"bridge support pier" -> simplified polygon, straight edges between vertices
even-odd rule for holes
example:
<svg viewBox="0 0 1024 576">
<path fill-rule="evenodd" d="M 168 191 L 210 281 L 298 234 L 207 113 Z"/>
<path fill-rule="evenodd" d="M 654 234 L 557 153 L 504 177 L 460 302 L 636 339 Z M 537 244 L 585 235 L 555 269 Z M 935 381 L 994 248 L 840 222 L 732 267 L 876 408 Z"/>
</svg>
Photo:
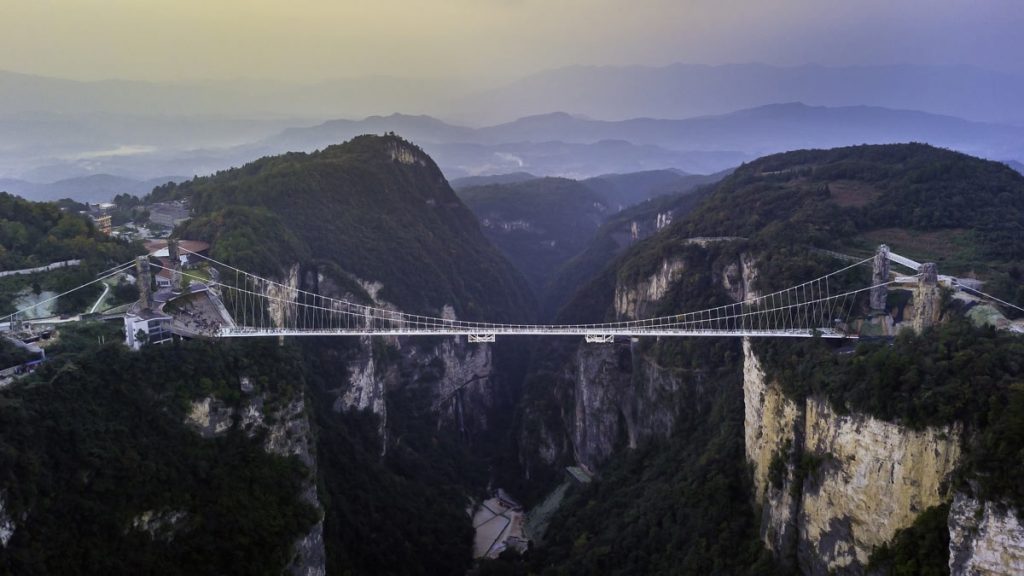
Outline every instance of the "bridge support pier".
<svg viewBox="0 0 1024 576">
<path fill-rule="evenodd" d="M 496 334 L 468 334 L 467 337 L 469 343 L 494 343 L 496 340 Z"/>
</svg>

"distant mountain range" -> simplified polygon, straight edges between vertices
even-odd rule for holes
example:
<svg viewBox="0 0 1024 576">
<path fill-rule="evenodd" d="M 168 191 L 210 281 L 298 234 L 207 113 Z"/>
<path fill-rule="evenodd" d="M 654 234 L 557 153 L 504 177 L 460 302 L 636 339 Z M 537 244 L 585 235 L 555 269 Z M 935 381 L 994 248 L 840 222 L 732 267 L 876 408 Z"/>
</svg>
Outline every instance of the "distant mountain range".
<svg viewBox="0 0 1024 576">
<path fill-rule="evenodd" d="M 1020 127 L 970 121 L 943 115 L 866 106 L 828 107 L 791 103 L 762 106 L 727 114 L 678 120 L 643 118 L 619 121 L 598 121 L 561 112 L 527 117 L 515 121 L 477 129 L 445 123 L 433 117 L 400 115 L 370 117 L 362 121 L 338 120 L 307 128 L 292 128 L 261 143 L 266 151 L 313 150 L 366 133 L 396 132 L 424 146 L 450 177 L 526 171 L 533 174 L 584 178 L 607 172 L 627 172 L 671 168 L 693 173 L 712 173 L 767 154 L 794 149 L 825 148 L 864 143 L 924 142 L 988 158 L 1024 158 L 1024 128 Z"/>
<path fill-rule="evenodd" d="M 301 84 L 245 79 L 211 82 L 167 83 L 115 80 L 85 82 L 0 71 L 0 116 L 43 111 L 67 115 L 104 114 L 171 116 L 221 116 L 258 118 L 303 117 L 311 118 L 354 117 L 399 111 L 436 116 L 473 124 L 491 124 L 562 109 L 600 119 L 650 118 L 682 118 L 723 113 L 773 102 L 801 101 L 814 105 L 837 106 L 864 105 L 917 110 L 975 120 L 1024 124 L 1024 78 L 967 66 L 927 66 L 921 65 L 832 67 L 815 65 L 785 67 L 751 63 L 724 65 L 675 64 L 658 67 L 630 66 L 575 66 L 545 71 L 505 83 L 449 78 L 408 78 L 373 76 Z"/>
<path fill-rule="evenodd" d="M 64 179 L 95 173 L 117 174 L 144 181 L 161 174 L 207 174 L 264 156 L 293 151 L 312 151 L 368 133 L 397 133 L 421 145 L 437 162 L 449 179 L 525 172 L 537 176 L 557 176 L 583 179 L 606 174 L 672 169 L 694 174 L 712 174 L 767 154 L 796 149 L 825 148 L 866 143 L 923 142 L 991 159 L 1010 160 L 1024 157 L 1024 127 L 975 122 L 949 116 L 865 106 L 827 107 L 792 103 L 768 105 L 721 115 L 675 120 L 643 118 L 620 121 L 600 121 L 563 113 L 526 117 L 512 122 L 477 128 L 448 123 L 433 117 L 404 115 L 374 116 L 361 120 L 334 120 L 307 127 L 292 127 L 245 145 L 187 150 L 128 150 L 123 153 L 89 154 L 57 159 L 33 167 L 21 176 L 30 182 Z"/>
<path fill-rule="evenodd" d="M 751 64 L 730 66 L 677 65 L 658 68 L 566 68 L 524 78 L 498 90 L 473 92 L 469 87 L 426 82 L 422 91 L 431 95 L 415 104 L 402 104 L 418 93 L 413 83 L 383 77 L 301 87 L 263 82 L 211 83 L 164 85 L 139 82 L 77 82 L 0 73 L 0 177 L 26 181 L 4 184 L 13 191 L 29 190 L 36 184 L 107 174 L 144 182 L 164 174 L 203 175 L 289 151 L 314 151 L 365 134 L 396 133 L 422 146 L 438 163 L 448 179 L 516 173 L 584 179 L 604 174 L 673 169 L 693 174 L 712 174 L 768 154 L 797 149 L 920 141 L 993 160 L 1024 161 L 1024 79 L 966 67 L 901 66 L 838 68 L 811 66 L 787 68 Z M 354 111 L 376 109 L 364 103 L 375 90 L 389 93 L 376 105 L 389 110 L 434 110 L 436 115 L 377 115 L 358 120 L 320 120 L 324 114 L 354 115 Z M 63 184 L 58 188 L 79 199 L 93 199 L 97 188 L 88 181 L 79 189 Z M 533 115 L 480 125 L 441 118 L 507 118 L 509 113 Z M 53 190 L 31 190 L 33 197 L 53 197 Z M 596 119 L 629 116 L 624 120 Z"/>
<path fill-rule="evenodd" d="M 815 105 L 834 106 L 863 105 L 916 110 L 983 121 L 1024 123 L 1024 78 L 966 66 L 926 66 L 916 65 L 831 67 L 815 65 L 784 67 L 753 63 L 714 66 L 685 64 L 676 64 L 660 67 L 626 66 L 573 66 L 535 74 L 484 93 L 470 96 L 459 103 L 464 118 L 486 117 L 496 111 L 517 117 L 544 113 L 553 110 L 568 110 L 596 118 L 615 119 L 639 117 L 682 118 L 723 113 L 773 102 L 800 101 Z"/>
<path fill-rule="evenodd" d="M 156 186 L 172 181 L 183 181 L 185 177 L 166 177 L 147 180 L 139 180 L 104 174 L 66 179 L 51 183 L 36 183 L 13 179 L 0 179 L 0 190 L 34 201 L 48 201 L 69 198 L 82 202 L 98 203 L 107 202 L 116 195 L 125 193 L 140 196 L 147 194 Z"/>
</svg>

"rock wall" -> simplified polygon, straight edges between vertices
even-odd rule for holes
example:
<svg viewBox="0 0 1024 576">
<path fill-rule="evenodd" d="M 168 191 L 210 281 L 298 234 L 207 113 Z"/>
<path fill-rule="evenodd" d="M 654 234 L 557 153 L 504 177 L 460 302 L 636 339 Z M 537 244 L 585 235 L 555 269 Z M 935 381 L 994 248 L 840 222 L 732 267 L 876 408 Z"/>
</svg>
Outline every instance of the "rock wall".
<svg viewBox="0 0 1024 576">
<path fill-rule="evenodd" d="M 0 492 L 0 547 L 5 547 L 13 536 L 16 526 L 15 522 L 9 515 L 6 510 L 5 496 L 4 492 Z"/>
<path fill-rule="evenodd" d="M 982 502 L 963 492 L 956 494 L 950 509 L 949 519 L 950 545 L 949 567 L 951 576 L 1007 576 L 1024 574 L 1024 525 L 1021 521 L 1020 511 L 990 502 Z"/>
<path fill-rule="evenodd" d="M 615 311 L 618 318 L 623 319 L 633 319 L 645 317 L 653 304 L 663 298 L 671 285 L 681 277 L 685 269 L 685 261 L 681 258 L 669 258 L 663 260 L 658 270 L 647 278 L 632 284 L 620 284 L 616 286 L 615 297 Z"/>
<path fill-rule="evenodd" d="M 631 367 L 632 359 L 628 345 L 605 344 L 582 346 L 578 349 L 573 373 L 575 406 L 571 432 L 575 460 L 591 472 L 612 453 L 616 443 L 623 435 L 628 435 L 629 446 L 635 446 L 636 434 L 633 413 L 629 408 L 633 396 Z"/>
<path fill-rule="evenodd" d="M 763 510 L 760 530 L 763 542 L 782 560 L 792 564 L 795 555 L 797 536 L 796 518 L 799 501 L 791 488 L 796 479 L 796 463 L 802 450 L 804 417 L 803 407 L 788 399 L 777 385 L 769 385 L 764 370 L 752 349 L 749 339 L 743 341 L 744 366 L 745 432 L 746 456 L 754 471 L 754 500 Z"/>
<path fill-rule="evenodd" d="M 946 483 L 961 457 L 961 432 L 959 427 L 936 427 L 919 431 L 859 414 L 839 415 L 823 399 L 809 398 L 799 405 L 783 396 L 781 389 L 765 372 L 748 342 L 744 346 L 745 451 L 754 471 L 755 501 L 762 506 L 762 539 L 782 561 L 795 562 L 804 574 L 862 573 L 873 548 L 891 540 L 897 530 L 910 526 L 920 512 L 947 500 Z"/>
<path fill-rule="evenodd" d="M 754 287 L 758 275 L 755 258 L 750 253 L 741 253 L 736 262 L 730 264 L 723 270 L 721 282 L 722 286 L 734 301 L 741 302 L 757 298 L 760 294 Z"/>
<path fill-rule="evenodd" d="M 269 453 L 285 456 L 295 456 L 312 471 L 302 488 L 302 498 L 319 510 L 321 509 L 315 480 L 316 476 L 315 441 L 302 395 L 298 394 L 271 414 L 267 414 L 264 406 L 267 399 L 264 394 L 255 394 L 246 399 L 238 409 L 239 425 L 251 437 L 265 431 L 264 449 Z M 293 556 L 287 571 L 294 576 L 323 576 L 326 572 L 326 556 L 323 538 L 323 518 L 293 544 Z M 206 397 L 193 401 L 185 422 L 204 437 L 209 438 L 223 434 L 231 427 L 236 410 L 214 397 Z M 138 529 L 166 531 L 167 526 L 172 527 L 181 519 L 174 515 L 175 522 L 168 523 L 166 512 L 147 511 L 137 518 Z"/>
<path fill-rule="evenodd" d="M 919 513 L 946 500 L 945 484 L 960 459 L 961 433 L 959 427 L 935 427 L 917 431 L 859 414 L 837 415 L 823 399 L 807 399 L 805 453 L 820 462 L 819 469 L 804 480 L 798 523 L 800 534 L 798 549 L 799 564 L 809 574 L 826 574 L 832 572 L 860 572 L 867 563 L 873 548 L 891 540 L 897 530 L 910 526 Z"/>
</svg>

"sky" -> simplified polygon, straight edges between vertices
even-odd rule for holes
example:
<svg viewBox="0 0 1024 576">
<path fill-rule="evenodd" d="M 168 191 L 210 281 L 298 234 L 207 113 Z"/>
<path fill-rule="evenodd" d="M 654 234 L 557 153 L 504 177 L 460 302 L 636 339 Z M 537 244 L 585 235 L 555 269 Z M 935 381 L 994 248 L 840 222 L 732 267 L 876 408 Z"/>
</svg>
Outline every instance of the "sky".
<svg viewBox="0 0 1024 576">
<path fill-rule="evenodd" d="M 709 64 L 756 62 L 784 65 L 816 64 L 964 64 L 1024 75 L 1024 0 L 0 0 L 0 70 L 83 80 L 120 79 L 160 81 L 221 80 L 244 78 L 312 82 L 328 79 L 367 76 L 510 78 L 565 65 L 662 65 L 678 62 Z"/>
</svg>

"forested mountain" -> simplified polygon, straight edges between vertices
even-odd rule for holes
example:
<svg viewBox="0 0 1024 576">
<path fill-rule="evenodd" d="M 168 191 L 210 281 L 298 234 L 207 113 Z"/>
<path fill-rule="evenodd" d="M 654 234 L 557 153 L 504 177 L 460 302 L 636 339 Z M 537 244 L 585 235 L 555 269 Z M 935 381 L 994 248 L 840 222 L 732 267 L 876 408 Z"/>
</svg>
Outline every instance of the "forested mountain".
<svg viewBox="0 0 1024 576">
<path fill-rule="evenodd" d="M 552 271 L 583 249 L 610 211 L 606 199 L 581 182 L 558 178 L 544 178 L 518 183 L 473 187 L 460 190 L 459 195 L 479 218 L 485 234 L 527 278 L 536 295 L 542 293 Z"/>
<path fill-rule="evenodd" d="M 299 341 L 309 402 L 305 414 L 318 430 L 314 459 L 318 475 L 323 523 L 319 545 L 328 573 L 440 574 L 465 572 L 471 562 L 472 525 L 465 513 L 467 497 L 478 498 L 508 455 L 507 424 L 516 403 L 524 349 L 512 341 L 488 347 L 440 337 L 389 339 L 310 338 Z M 495 321 L 529 321 L 535 314 L 535 303 L 525 280 L 485 238 L 473 213 L 457 198 L 430 157 L 399 137 L 364 136 L 313 154 L 298 153 L 265 158 L 236 169 L 155 190 L 154 198 L 189 197 L 196 217 L 176 231 L 179 236 L 210 240 L 212 257 L 321 294 L 438 316 Z"/>
<path fill-rule="evenodd" d="M 581 257 L 584 251 L 596 245 L 607 247 L 607 238 L 594 242 L 596 233 L 610 218 L 621 223 L 613 233 L 620 235 L 612 243 L 621 246 L 651 234 L 657 227 L 670 221 L 675 211 L 692 207 L 696 202 L 681 201 L 677 197 L 688 194 L 698 186 L 719 180 L 724 174 L 705 176 L 684 174 L 668 170 L 622 174 L 611 174 L 580 181 L 557 178 L 544 178 L 466 187 L 459 190 L 459 195 L 480 220 L 485 234 L 528 279 L 548 317 L 580 283 L 598 271 L 587 265 L 575 269 L 585 277 L 571 273 L 561 278 L 556 297 L 548 293 L 560 270 L 570 259 Z M 655 203 L 666 208 L 649 214 L 650 218 L 621 218 L 619 212 L 630 206 L 664 196 L 673 196 L 673 201 Z M 610 256 L 602 251 L 598 258 Z M 595 258 L 596 252 L 592 252 L 587 258 Z"/>
<path fill-rule="evenodd" d="M 859 573 L 868 565 L 894 573 L 943 573 L 972 552 L 970 543 L 955 540 L 954 526 L 970 521 L 958 506 L 1000 501 L 1021 510 L 1020 459 L 1009 455 L 1024 448 L 1024 396 L 1017 381 L 1024 352 L 1018 337 L 973 325 L 961 303 L 946 302 L 943 323 L 920 334 L 904 333 L 893 345 L 866 342 L 845 355 L 823 341 L 757 341 L 748 347 L 730 339 L 667 339 L 592 347 L 564 339 L 538 353 L 527 376 L 520 446 L 532 482 L 520 488 L 537 499 L 537 482 L 557 482 L 560 465 L 579 463 L 599 473 L 593 484 L 570 491 L 545 533 L 544 542 L 521 559 L 510 557 L 488 569 L 550 574 L 641 573 L 771 574 L 791 571 Z M 746 164 L 715 187 L 695 211 L 627 250 L 569 301 L 558 321 L 576 322 L 631 318 L 631 304 L 656 317 L 725 304 L 748 295 L 786 287 L 836 268 L 837 262 L 813 250 L 821 246 L 868 254 L 871 246 L 888 241 L 895 251 L 937 262 L 940 270 L 975 274 L 1020 300 L 1024 178 L 1005 166 L 918 144 L 790 152 Z M 907 453 L 954 454 L 949 462 L 927 465 L 916 473 L 933 488 L 843 484 L 858 461 L 888 469 L 893 444 Z M 904 531 L 877 531 L 894 513 L 892 498 L 920 498 L 922 508 L 905 509 Z M 890 445 L 862 439 L 846 461 L 843 426 L 882 435 Z M 683 241 L 694 236 L 742 236 L 747 239 L 701 245 Z M 669 282 L 662 293 L 647 292 L 656 278 Z M 876 543 L 877 554 L 853 542 L 862 537 Z M 778 443 L 759 461 L 760 442 Z M 831 522 L 832 532 L 809 532 L 809 527 Z M 823 427 L 837 431 L 831 441 L 816 435 Z M 849 501 L 877 488 L 865 505 Z M 831 552 L 836 545 L 852 547 L 844 556 Z"/>
<path fill-rule="evenodd" d="M 475 217 L 458 199 L 433 161 L 419 149 L 397 137 L 363 137 L 310 154 L 296 153 L 260 159 L 242 167 L 155 190 L 152 198 L 189 197 L 196 216 L 179 234 L 213 242 L 213 255 L 248 270 L 285 275 L 291 266 L 314 267 L 341 286 L 352 285 L 353 278 L 382 284 L 378 297 L 407 311 L 439 314 L 445 305 L 452 306 L 459 317 L 468 319 L 521 320 L 530 316 L 534 307 L 524 282 L 482 235 Z"/>
<path fill-rule="evenodd" d="M 0 392 L 0 573 L 129 572 L 164 574 L 336 573 L 441 574 L 772 574 L 839 572 L 940 573 L 986 545 L 970 524 L 1020 516 L 1024 398 L 1019 381 L 1024 352 L 1019 336 L 995 330 L 969 299 L 944 297 L 938 325 L 852 346 L 818 339 L 750 342 L 726 338 L 667 338 L 595 344 L 568 338 L 545 339 L 530 350 L 512 340 L 470 345 L 450 338 L 308 338 L 270 342 L 192 341 L 124 351 L 115 328 L 92 323 L 62 330 L 41 371 Z M 729 303 L 812 278 L 839 266 L 822 248 L 866 257 L 883 241 L 900 254 L 937 263 L 940 272 L 982 279 L 985 291 L 1022 301 L 1024 177 L 1002 164 L 920 144 L 795 151 L 757 159 L 710 185 L 672 172 L 607 176 L 593 182 L 543 178 L 451 190 L 432 158 L 397 136 L 367 136 L 317 152 L 263 158 L 241 167 L 155 190 L 152 199 L 190 198 L 196 217 L 175 231 L 177 237 L 209 240 L 212 257 L 303 289 L 409 311 L 486 320 L 528 320 L 538 315 L 534 296 L 540 265 L 554 269 L 538 314 L 555 322 L 588 322 L 675 314 Z M 568 464 L 593 472 L 592 483 L 562 487 L 565 495 L 527 551 L 474 565 L 471 553 L 474 530 L 465 508 L 499 485 L 532 507 L 563 481 Z M 86 221 L 56 208 L 2 196 L 4 229 L 98 263 L 132 255 L 137 248 L 102 239 Z M 890 325 L 918 307 L 917 292 L 894 289 L 885 313 L 870 315 L 861 299 L 852 305 L 865 324 Z M 544 233 L 521 246 L 495 235 L 500 231 Z M 539 239 L 573 247 L 550 261 Z M 862 286 L 871 272 L 854 270 L 836 280 Z M 38 257 L 24 241 L 10 247 L 26 263 Z M 646 199 L 621 211 L 607 207 L 617 199 Z M 730 237 L 716 242 L 692 242 L 693 237 Z"/>
</svg>

